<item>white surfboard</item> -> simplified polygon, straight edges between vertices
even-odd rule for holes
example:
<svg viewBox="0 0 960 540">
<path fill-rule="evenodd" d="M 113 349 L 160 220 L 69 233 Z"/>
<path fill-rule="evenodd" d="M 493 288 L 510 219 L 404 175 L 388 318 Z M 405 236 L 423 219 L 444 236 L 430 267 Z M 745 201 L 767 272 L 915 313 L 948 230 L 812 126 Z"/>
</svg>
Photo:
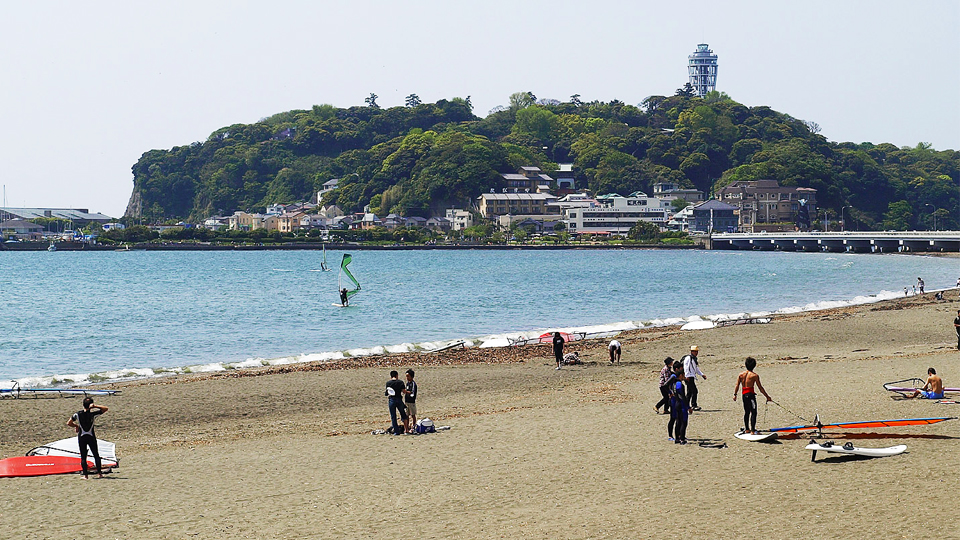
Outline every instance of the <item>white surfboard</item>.
<svg viewBox="0 0 960 540">
<path fill-rule="evenodd" d="M 839 444 L 834 444 L 827 446 L 816 442 L 812 442 L 805 447 L 805 449 L 813 451 L 812 461 L 815 460 L 816 452 L 820 451 L 852 455 L 856 455 L 870 457 L 886 457 L 901 454 L 906 451 L 907 445 L 900 445 L 883 448 L 868 448 L 852 447 L 844 448 L 844 446 Z"/>
<path fill-rule="evenodd" d="M 777 439 L 778 433 L 773 432 L 747 433 L 741 432 L 736 433 L 734 436 L 739 439 L 752 442 L 757 442 L 772 441 Z"/>
<path fill-rule="evenodd" d="M 715 323 L 711 321 L 707 320 L 701 320 L 689 322 L 681 326 L 681 330 L 693 330 L 710 329 L 715 327 Z"/>
</svg>

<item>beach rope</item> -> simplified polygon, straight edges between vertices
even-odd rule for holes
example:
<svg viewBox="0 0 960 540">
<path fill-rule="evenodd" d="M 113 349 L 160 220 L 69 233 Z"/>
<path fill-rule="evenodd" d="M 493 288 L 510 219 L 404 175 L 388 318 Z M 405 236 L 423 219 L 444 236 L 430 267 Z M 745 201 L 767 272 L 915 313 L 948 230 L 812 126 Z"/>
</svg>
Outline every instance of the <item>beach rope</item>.
<svg viewBox="0 0 960 540">
<path fill-rule="evenodd" d="M 791 411 L 777 402 L 773 400 L 770 401 L 788 413 L 796 417 L 805 422 L 811 422 L 811 421 Z"/>
</svg>

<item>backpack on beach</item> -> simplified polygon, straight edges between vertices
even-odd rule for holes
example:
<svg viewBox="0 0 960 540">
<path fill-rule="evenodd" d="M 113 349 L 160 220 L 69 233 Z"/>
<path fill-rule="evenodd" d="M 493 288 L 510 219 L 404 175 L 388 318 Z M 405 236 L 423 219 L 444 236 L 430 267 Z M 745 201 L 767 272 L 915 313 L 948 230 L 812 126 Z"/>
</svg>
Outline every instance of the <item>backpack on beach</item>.
<svg viewBox="0 0 960 540">
<path fill-rule="evenodd" d="M 432 420 L 428 418 L 425 418 L 418 421 L 415 427 L 416 433 L 420 434 L 431 433 L 435 433 L 436 429 Z"/>
</svg>

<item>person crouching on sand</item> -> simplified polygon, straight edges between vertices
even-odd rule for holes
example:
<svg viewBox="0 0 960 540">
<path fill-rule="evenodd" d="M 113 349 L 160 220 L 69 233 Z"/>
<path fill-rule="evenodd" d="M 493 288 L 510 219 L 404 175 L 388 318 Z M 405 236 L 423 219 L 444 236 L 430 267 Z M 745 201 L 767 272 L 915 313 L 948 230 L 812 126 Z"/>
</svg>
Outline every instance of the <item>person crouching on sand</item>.
<svg viewBox="0 0 960 540">
<path fill-rule="evenodd" d="M 99 454 L 98 444 L 94 429 L 94 421 L 96 417 L 108 411 L 107 407 L 94 404 L 93 397 L 87 397 L 82 400 L 83 409 L 72 415 L 67 425 L 75 429 L 78 436 L 78 444 L 81 457 L 81 463 L 83 478 L 89 479 L 87 459 L 88 449 L 93 456 L 97 470 L 98 477 L 103 478 L 101 466 L 101 458 Z"/>
<path fill-rule="evenodd" d="M 747 357 L 745 363 L 746 370 L 739 374 L 735 388 L 733 400 L 736 401 L 742 386 L 744 415 L 744 433 L 756 433 L 757 407 L 755 388 L 759 389 L 766 398 L 768 403 L 773 399 L 767 394 L 760 381 L 760 377 L 753 371 L 756 367 L 757 361 L 751 357 Z"/>
<path fill-rule="evenodd" d="M 911 398 L 921 397 L 923 399 L 944 399 L 943 384 L 942 380 L 936 373 L 935 368 L 931 367 L 928 370 L 928 377 L 925 385 L 920 389 L 915 391 Z"/>
</svg>

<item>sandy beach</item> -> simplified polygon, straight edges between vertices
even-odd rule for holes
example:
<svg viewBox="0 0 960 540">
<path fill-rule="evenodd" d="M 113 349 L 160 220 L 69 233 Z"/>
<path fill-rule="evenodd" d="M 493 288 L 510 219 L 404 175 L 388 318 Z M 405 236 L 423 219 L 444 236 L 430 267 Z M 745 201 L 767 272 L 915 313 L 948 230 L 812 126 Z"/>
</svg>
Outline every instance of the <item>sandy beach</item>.
<svg viewBox="0 0 960 540">
<path fill-rule="evenodd" d="M 960 515 L 955 508 L 955 493 L 960 477 L 960 419 L 927 426 L 828 431 L 828 439 L 872 448 L 907 444 L 907 453 L 877 460 L 821 455 L 812 463 L 804 435 L 770 444 L 748 443 L 732 437 L 742 422 L 742 405 L 731 398 L 745 356 L 757 357 L 763 385 L 780 406 L 760 404 L 758 428 L 803 424 L 817 413 L 826 422 L 960 415 L 960 405 L 893 398 L 881 383 L 924 375 L 934 365 L 948 386 L 960 386 L 960 360 L 952 321 L 960 307 L 955 288 L 939 303 L 932 295 L 774 318 L 771 323 L 688 331 L 672 327 L 621 333 L 624 352 L 620 365 L 608 364 L 605 340 L 572 343 L 587 363 L 555 370 L 547 345 L 371 357 L 334 364 L 289 366 L 117 384 L 123 394 L 101 400 L 111 410 L 97 421 L 98 436 L 117 443 L 122 465 L 101 480 L 80 481 L 78 474 L 0 480 L 0 538 L 224 539 L 229 538 L 562 538 L 960 538 Z M 667 442 L 666 417 L 655 413 L 657 374 L 665 356 L 681 357 L 693 343 L 699 346 L 701 366 L 708 378 L 699 384 L 701 411 L 691 415 L 686 447 Z M 64 424 L 80 399 L 1 400 L 0 457 L 20 455 L 40 444 L 73 435 Z M 390 424 L 383 389 L 390 369 L 416 369 L 420 414 L 452 429 L 422 436 L 371 435 Z M 702 447 L 700 441 L 727 447 Z"/>
</svg>

